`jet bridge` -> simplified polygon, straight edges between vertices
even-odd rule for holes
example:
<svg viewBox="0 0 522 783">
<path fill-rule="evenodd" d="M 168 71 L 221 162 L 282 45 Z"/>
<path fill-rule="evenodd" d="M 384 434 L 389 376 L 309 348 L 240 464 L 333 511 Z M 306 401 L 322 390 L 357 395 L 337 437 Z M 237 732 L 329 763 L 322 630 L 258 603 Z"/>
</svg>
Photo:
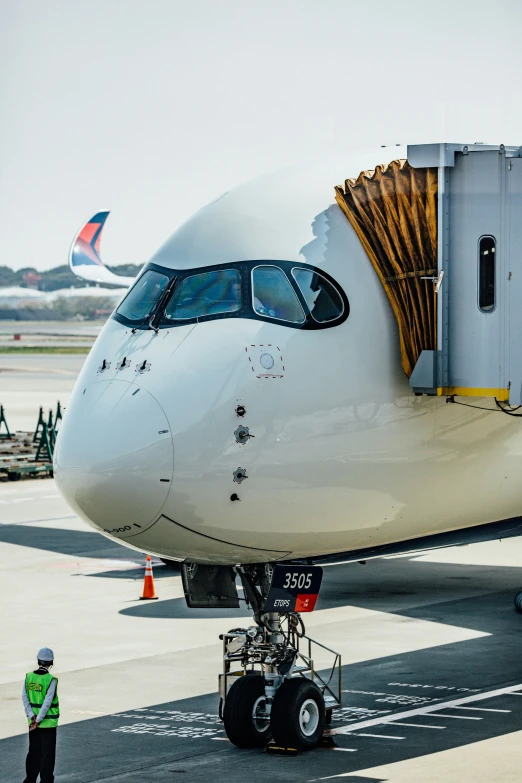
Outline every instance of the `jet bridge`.
<svg viewBox="0 0 522 783">
<path fill-rule="evenodd" d="M 347 180 L 344 188 L 336 188 L 338 202 L 358 234 L 386 290 L 399 325 L 403 366 L 415 394 L 492 397 L 512 405 L 522 405 L 522 147 L 499 145 L 445 143 L 407 146 L 407 161 L 398 161 L 370 172 L 364 172 L 355 180 Z"/>
</svg>

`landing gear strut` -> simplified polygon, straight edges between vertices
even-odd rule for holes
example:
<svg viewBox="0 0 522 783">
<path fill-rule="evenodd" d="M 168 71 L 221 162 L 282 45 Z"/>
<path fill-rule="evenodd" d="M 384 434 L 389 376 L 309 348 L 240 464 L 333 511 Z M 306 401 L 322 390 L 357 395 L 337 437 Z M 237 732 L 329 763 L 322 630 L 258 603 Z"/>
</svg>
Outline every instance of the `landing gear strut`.
<svg viewBox="0 0 522 783">
<path fill-rule="evenodd" d="M 272 737 L 278 746 L 303 750 L 314 747 L 319 741 L 323 733 L 327 716 L 331 719 L 331 712 L 341 706 L 341 655 L 307 637 L 300 613 L 292 612 L 263 611 L 263 607 L 286 599 L 277 598 L 270 601 L 273 571 L 271 566 L 238 567 L 247 600 L 254 611 L 255 624 L 245 629 L 234 629 L 220 637 L 223 642 L 223 673 L 220 677 L 221 712 L 228 739 L 240 748 L 266 746 Z M 314 649 L 329 657 L 332 664 L 327 675 L 323 676 L 316 671 L 313 658 Z M 299 567 L 293 566 L 292 576 Z"/>
</svg>

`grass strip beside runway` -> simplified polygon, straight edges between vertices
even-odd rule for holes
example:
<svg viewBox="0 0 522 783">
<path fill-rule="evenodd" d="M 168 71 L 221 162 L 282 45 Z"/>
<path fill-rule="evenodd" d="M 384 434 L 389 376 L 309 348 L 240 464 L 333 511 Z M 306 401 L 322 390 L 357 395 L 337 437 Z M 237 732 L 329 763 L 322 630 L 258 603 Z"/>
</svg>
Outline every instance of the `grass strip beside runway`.
<svg viewBox="0 0 522 783">
<path fill-rule="evenodd" d="M 0 355 L 3 354 L 71 354 L 84 355 L 89 353 L 91 347 L 85 346 L 0 346 Z"/>
</svg>

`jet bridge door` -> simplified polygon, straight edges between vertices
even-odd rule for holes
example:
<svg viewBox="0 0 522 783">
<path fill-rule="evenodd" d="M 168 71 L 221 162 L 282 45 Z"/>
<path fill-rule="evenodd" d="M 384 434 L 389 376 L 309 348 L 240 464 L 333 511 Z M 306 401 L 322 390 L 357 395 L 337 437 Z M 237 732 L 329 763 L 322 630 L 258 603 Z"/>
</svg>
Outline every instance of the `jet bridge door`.
<svg viewBox="0 0 522 783">
<path fill-rule="evenodd" d="M 449 394 L 506 398 L 507 381 L 505 364 L 501 358 L 504 350 L 505 287 L 502 265 L 504 260 L 502 231 L 504 204 L 503 198 L 505 157 L 497 150 L 455 154 L 455 165 L 447 170 L 449 178 L 448 220 L 447 275 L 447 381 L 443 384 Z M 480 291 L 484 288 L 484 273 L 481 281 L 481 251 L 486 262 L 493 258 L 487 281 L 491 297 L 486 302 Z"/>
<path fill-rule="evenodd" d="M 509 383 L 510 387 L 509 400 L 512 405 L 522 405 L 522 158 L 518 157 L 506 158 L 506 173 L 508 200 L 506 240 L 508 260 L 506 276 L 509 295 L 508 319 L 507 330 L 509 337 Z"/>
</svg>

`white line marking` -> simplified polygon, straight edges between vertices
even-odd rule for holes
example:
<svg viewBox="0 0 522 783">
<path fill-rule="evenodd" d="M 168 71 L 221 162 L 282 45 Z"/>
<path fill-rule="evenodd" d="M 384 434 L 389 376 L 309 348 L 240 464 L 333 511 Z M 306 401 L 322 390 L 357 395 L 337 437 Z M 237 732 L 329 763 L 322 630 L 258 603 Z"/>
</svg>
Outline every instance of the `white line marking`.
<svg viewBox="0 0 522 783">
<path fill-rule="evenodd" d="M 427 715 L 427 717 L 444 718 L 454 719 L 458 719 L 473 720 L 475 721 L 483 719 L 479 717 L 470 716 L 452 715 L 444 713 L 437 713 L 432 715 Z"/>
<path fill-rule="evenodd" d="M 522 692 L 510 692 L 508 695 L 522 696 Z"/>
<path fill-rule="evenodd" d="M 368 733 L 359 733 L 355 736 L 360 737 L 366 737 L 379 738 L 399 740 L 403 740 L 406 738 L 404 737 L 388 735 L 384 735 Z"/>
<path fill-rule="evenodd" d="M 348 748 L 334 747 L 333 749 L 334 751 L 353 752 L 357 752 L 358 750 L 359 749 Z"/>
<path fill-rule="evenodd" d="M 511 710 L 500 709 L 486 708 L 474 707 L 458 706 L 453 709 L 466 710 L 481 711 L 497 713 L 511 713 Z"/>
<path fill-rule="evenodd" d="M 30 520 L 25 520 L 22 522 L 14 520 L 9 521 L 5 522 L 4 521 L 0 522 L 0 525 L 8 525 L 29 526 L 38 523 L 51 522 L 59 520 L 71 519 L 75 519 L 79 518 L 75 515 L 68 515 L 68 516 L 48 518 L 44 519 Z"/>
<path fill-rule="evenodd" d="M 225 741 L 229 741 L 227 737 L 211 737 L 212 740 Z"/>
<path fill-rule="evenodd" d="M 349 734 L 357 730 L 377 726 L 386 725 L 399 720 L 419 715 L 425 715 L 446 708 L 451 708 L 465 704 L 485 700 L 502 695 L 517 695 L 522 696 L 522 684 L 519 684 L 460 698 L 445 702 L 440 702 L 393 714 L 372 719 L 365 720 L 349 725 L 339 727 L 331 730 L 331 734 Z"/>
<path fill-rule="evenodd" d="M 395 722 L 395 725 L 419 728 L 436 729 L 446 729 L 447 727 L 445 726 L 429 725 L 413 723 L 397 722 Z"/>
</svg>

